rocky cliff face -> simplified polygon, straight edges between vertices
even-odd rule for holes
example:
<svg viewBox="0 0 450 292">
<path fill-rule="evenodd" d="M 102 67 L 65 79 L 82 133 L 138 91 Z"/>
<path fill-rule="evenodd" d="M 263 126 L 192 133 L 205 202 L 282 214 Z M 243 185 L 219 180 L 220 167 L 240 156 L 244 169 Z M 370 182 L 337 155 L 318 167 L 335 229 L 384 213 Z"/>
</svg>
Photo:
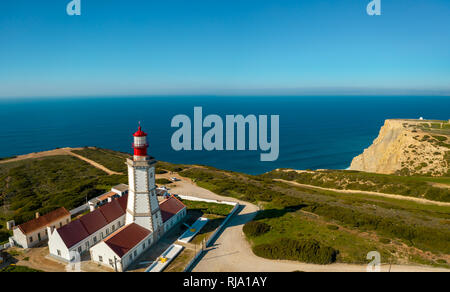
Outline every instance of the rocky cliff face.
<svg viewBox="0 0 450 292">
<path fill-rule="evenodd" d="M 406 175 L 421 174 L 439 176 L 448 174 L 450 161 L 450 126 L 449 122 L 435 121 L 405 120 L 386 120 L 378 136 L 370 147 L 364 150 L 362 154 L 354 158 L 349 169 L 354 170 L 387 174 L 402 174 Z"/>
</svg>

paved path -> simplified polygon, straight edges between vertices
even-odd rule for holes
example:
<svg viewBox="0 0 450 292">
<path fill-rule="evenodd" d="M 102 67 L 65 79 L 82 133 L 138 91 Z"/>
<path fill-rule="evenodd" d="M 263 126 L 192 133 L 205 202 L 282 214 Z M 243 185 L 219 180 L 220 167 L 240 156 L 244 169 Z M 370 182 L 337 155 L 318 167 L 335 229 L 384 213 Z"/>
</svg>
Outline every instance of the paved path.
<svg viewBox="0 0 450 292">
<path fill-rule="evenodd" d="M 229 197 L 223 197 L 197 186 L 191 180 L 172 174 L 166 174 L 159 177 L 174 177 L 181 178 L 169 192 L 184 195 L 196 196 L 202 198 L 237 202 L 242 205 L 241 209 L 230 219 L 224 231 L 220 235 L 213 246 L 205 254 L 194 268 L 193 272 L 271 272 L 304 271 L 311 272 L 315 271 L 320 272 L 333 272 L 366 271 L 366 265 L 341 264 L 321 265 L 309 264 L 292 261 L 269 260 L 255 256 L 252 251 L 249 243 L 244 236 L 242 229 L 244 224 L 252 220 L 259 209 L 256 205 Z M 400 271 L 419 272 L 444 271 L 449 272 L 450 270 L 424 266 L 394 265 L 390 267 L 384 264 L 381 268 L 382 271 Z"/>
<path fill-rule="evenodd" d="M 291 181 L 280 179 L 275 179 L 275 180 L 293 185 L 313 189 L 331 191 L 339 193 L 354 194 L 364 194 L 373 196 L 377 196 L 391 198 L 401 200 L 413 201 L 417 203 L 434 205 L 443 206 L 450 206 L 449 202 L 434 201 L 422 198 L 413 197 L 393 194 L 382 193 L 369 191 L 355 190 L 345 190 L 329 188 L 320 187 L 311 185 L 302 184 L 295 181 Z"/>
</svg>

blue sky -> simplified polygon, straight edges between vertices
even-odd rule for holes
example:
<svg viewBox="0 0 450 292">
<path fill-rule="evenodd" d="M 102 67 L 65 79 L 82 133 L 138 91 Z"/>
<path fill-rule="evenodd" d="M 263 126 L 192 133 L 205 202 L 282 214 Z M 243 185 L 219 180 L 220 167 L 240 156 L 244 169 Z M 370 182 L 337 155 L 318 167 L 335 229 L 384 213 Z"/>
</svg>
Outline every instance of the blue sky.
<svg viewBox="0 0 450 292">
<path fill-rule="evenodd" d="M 363 93 L 423 93 L 450 94 L 450 0 L 382 0 L 382 16 L 367 16 L 366 7 L 370 0 L 270 0 L 210 0 L 206 1 L 150 0 L 82 0 L 82 16 L 67 16 L 66 11 L 67 0 L 49 1 L 9 0 L 0 2 L 0 97 L 44 96 L 179 94 L 244 94 L 248 93 L 301 94 L 352 92 Z"/>
</svg>

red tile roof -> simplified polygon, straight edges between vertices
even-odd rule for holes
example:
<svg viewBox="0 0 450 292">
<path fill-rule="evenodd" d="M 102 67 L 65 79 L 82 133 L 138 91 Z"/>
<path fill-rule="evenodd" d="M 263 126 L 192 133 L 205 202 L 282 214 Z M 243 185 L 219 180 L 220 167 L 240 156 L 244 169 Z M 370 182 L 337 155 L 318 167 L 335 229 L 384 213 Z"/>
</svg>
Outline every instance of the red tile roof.
<svg viewBox="0 0 450 292">
<path fill-rule="evenodd" d="M 118 200 L 114 200 L 108 204 L 106 204 L 98 209 L 106 220 L 107 222 L 111 222 L 115 220 L 124 214 L 125 209 L 126 211 L 126 206 L 124 209 L 121 205 Z"/>
<path fill-rule="evenodd" d="M 88 233 L 91 234 L 95 233 L 98 230 L 105 226 L 109 223 L 103 215 L 100 209 L 100 208 L 83 216 L 79 219 L 85 228 Z"/>
<path fill-rule="evenodd" d="M 175 197 L 173 196 L 172 196 L 165 200 L 160 203 L 160 209 L 163 222 L 165 222 L 182 210 L 182 209 L 186 207 L 182 202 Z"/>
<path fill-rule="evenodd" d="M 74 220 L 68 224 L 58 229 L 57 230 L 57 231 L 67 247 L 68 248 L 70 248 L 82 240 L 88 237 L 90 235 L 89 234 L 84 227 L 80 220 Z"/>
<path fill-rule="evenodd" d="M 19 225 L 18 227 L 24 234 L 28 234 L 51 225 L 56 221 L 68 216 L 70 220 L 70 213 L 63 207 L 61 207 L 53 211 L 24 223 Z"/>
<path fill-rule="evenodd" d="M 105 226 L 125 214 L 126 210 L 127 200 L 128 194 L 121 197 L 106 204 L 92 212 L 85 215 L 58 229 L 56 229 L 67 247 L 70 248 Z"/>
<path fill-rule="evenodd" d="M 135 223 L 130 224 L 125 226 L 120 229 L 114 233 L 104 240 L 105 243 L 121 258 L 126 254 L 139 243 L 147 237 L 151 232 L 147 229 Z"/>
</svg>

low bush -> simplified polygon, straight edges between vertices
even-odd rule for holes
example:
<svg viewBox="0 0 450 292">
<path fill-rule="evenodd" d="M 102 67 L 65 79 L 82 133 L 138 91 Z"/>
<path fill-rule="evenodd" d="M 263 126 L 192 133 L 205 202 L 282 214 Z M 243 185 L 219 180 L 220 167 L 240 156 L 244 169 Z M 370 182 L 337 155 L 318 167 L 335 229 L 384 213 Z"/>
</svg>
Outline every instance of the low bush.
<svg viewBox="0 0 450 292">
<path fill-rule="evenodd" d="M 156 184 L 161 185 L 171 184 L 172 182 L 173 181 L 163 178 L 161 179 L 156 179 Z"/>
<path fill-rule="evenodd" d="M 36 270 L 25 266 L 21 266 L 11 265 L 9 266 L 4 268 L 0 270 L 0 272 L 41 272 L 43 271 Z"/>
<path fill-rule="evenodd" d="M 323 246 L 317 241 L 312 239 L 306 240 L 296 240 L 283 238 L 269 244 L 261 244 L 253 247 L 253 252 L 258 256 L 270 259 L 294 260 L 308 263 L 323 264 L 330 264 L 336 261 L 336 258 L 338 251 L 331 247 Z"/>
<path fill-rule="evenodd" d="M 243 230 L 246 235 L 250 237 L 256 237 L 266 233 L 271 229 L 270 225 L 267 224 L 263 222 L 254 221 L 250 221 L 244 225 Z"/>
</svg>

